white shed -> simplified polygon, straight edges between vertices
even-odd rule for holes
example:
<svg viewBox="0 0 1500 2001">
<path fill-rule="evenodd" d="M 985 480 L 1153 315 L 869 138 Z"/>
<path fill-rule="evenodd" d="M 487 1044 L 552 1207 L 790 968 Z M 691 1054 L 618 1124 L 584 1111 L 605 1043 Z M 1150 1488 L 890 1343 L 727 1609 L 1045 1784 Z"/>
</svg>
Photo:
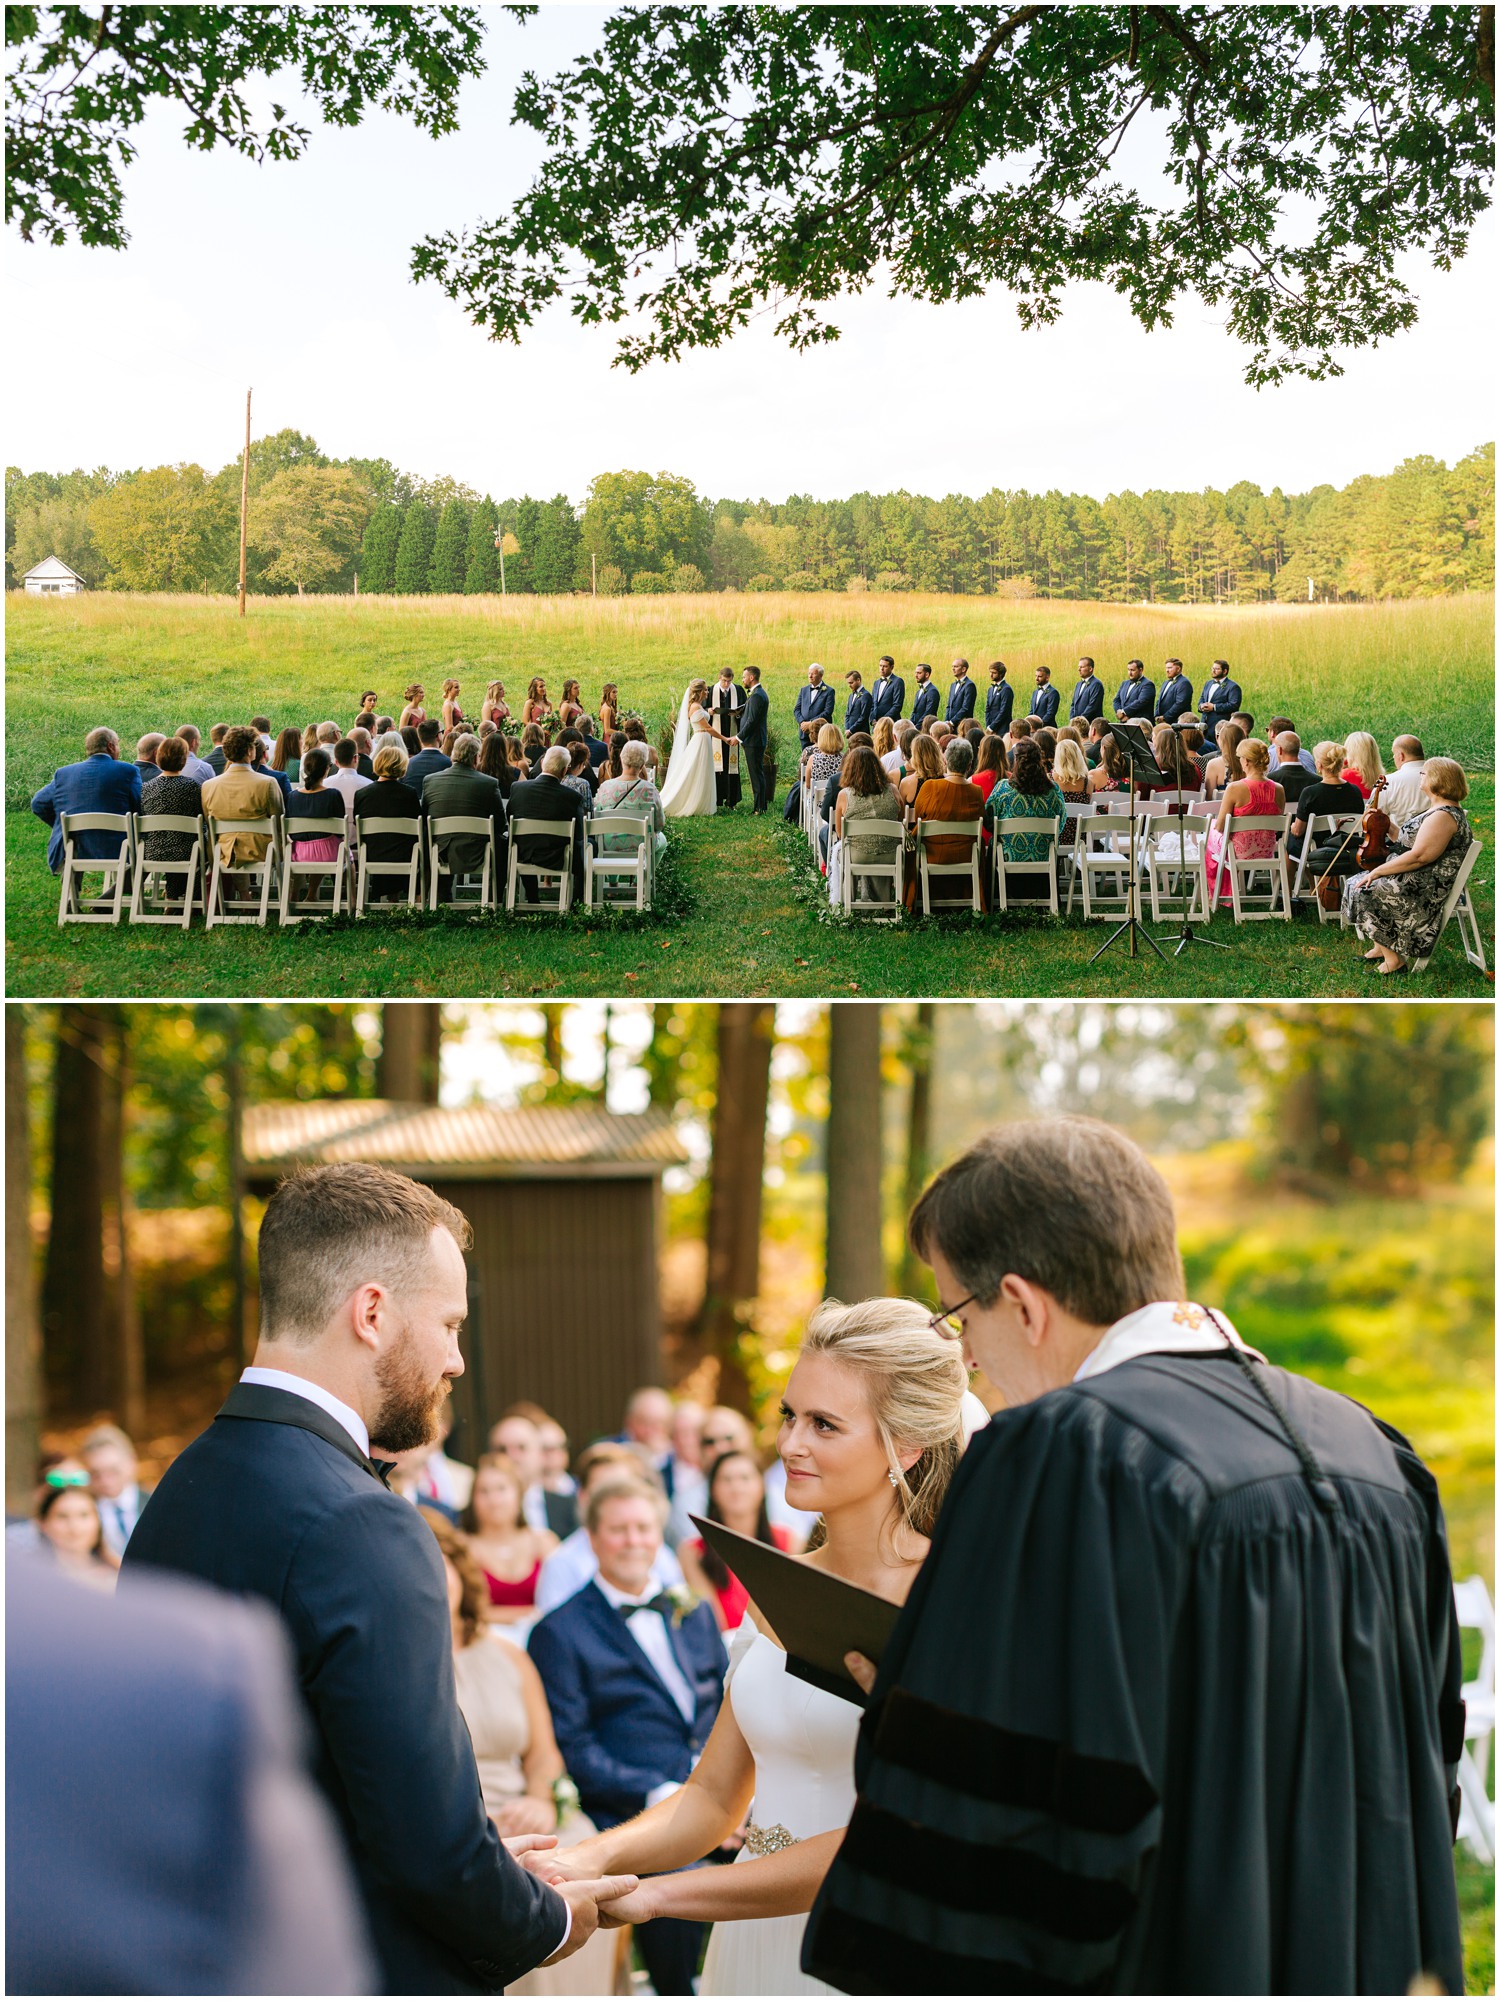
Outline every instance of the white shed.
<svg viewBox="0 0 1500 2001">
<path fill-rule="evenodd" d="M 54 555 L 49 557 L 26 573 L 22 583 L 27 593 L 42 595 L 75 594 L 87 588 L 82 578 Z"/>
</svg>

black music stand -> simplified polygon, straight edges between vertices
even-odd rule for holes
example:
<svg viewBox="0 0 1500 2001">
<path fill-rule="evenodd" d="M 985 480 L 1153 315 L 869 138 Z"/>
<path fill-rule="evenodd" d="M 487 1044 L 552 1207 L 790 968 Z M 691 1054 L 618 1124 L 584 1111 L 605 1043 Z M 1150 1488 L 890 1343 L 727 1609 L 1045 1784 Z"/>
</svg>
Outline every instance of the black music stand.
<svg viewBox="0 0 1500 2001">
<path fill-rule="evenodd" d="M 1172 784 L 1172 776 L 1158 766 L 1149 744 L 1141 732 L 1127 725 L 1108 723 L 1107 728 L 1117 747 L 1126 757 L 1128 767 L 1130 822 L 1127 897 L 1127 916 L 1089 958 L 1090 965 L 1122 937 L 1128 938 L 1128 954 L 1132 960 L 1139 956 L 1139 941 L 1143 940 L 1165 965 L 1167 957 L 1136 915 L 1139 903 L 1139 883 L 1137 869 L 1138 817 L 1135 810 L 1137 777 L 1154 787 Z"/>
<path fill-rule="evenodd" d="M 1180 744 L 1177 748 L 1175 781 L 1177 797 L 1177 813 L 1182 899 L 1182 910 L 1176 946 L 1172 955 L 1174 959 L 1191 944 L 1208 945 L 1218 949 L 1233 949 L 1227 941 L 1211 938 L 1195 930 L 1190 918 L 1192 886 L 1186 850 L 1185 815 L 1181 769 L 1182 750 Z M 1211 910 L 1206 903 L 1204 924 L 1211 921 Z"/>
</svg>

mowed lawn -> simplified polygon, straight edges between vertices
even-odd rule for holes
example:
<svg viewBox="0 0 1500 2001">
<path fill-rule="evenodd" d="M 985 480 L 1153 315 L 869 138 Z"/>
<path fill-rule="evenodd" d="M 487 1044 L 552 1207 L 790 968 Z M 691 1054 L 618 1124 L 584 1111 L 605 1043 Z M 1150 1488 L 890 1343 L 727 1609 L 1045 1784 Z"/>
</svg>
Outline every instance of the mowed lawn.
<svg viewBox="0 0 1500 2001">
<path fill-rule="evenodd" d="M 1195 948 L 1167 966 L 1114 953 L 1087 964 L 1106 927 L 1025 914 L 896 929 L 825 922 L 795 844 L 747 811 L 672 827 L 688 914 L 626 929 L 580 917 L 452 927 L 379 920 L 342 931 L 175 930 L 56 926 L 57 883 L 44 866 L 44 831 L 26 804 L 57 764 L 79 757 L 87 728 L 108 721 L 129 749 L 145 730 L 268 714 L 275 725 L 351 717 L 366 686 L 393 712 L 409 679 L 423 680 L 433 702 L 452 673 L 472 713 L 495 675 L 517 708 L 531 674 L 544 673 L 553 696 L 575 675 L 589 704 L 609 679 L 657 737 L 690 677 L 753 661 L 763 669 L 785 766 L 792 756 L 791 704 L 813 658 L 837 681 L 851 665 L 871 676 L 880 652 L 892 652 L 911 692 L 914 660 L 930 659 L 942 688 L 954 653 L 966 654 L 983 688 L 989 659 L 1005 658 L 1023 705 L 1041 660 L 1066 691 L 1080 651 L 1093 654 L 1111 694 L 1129 656 L 1181 655 L 1196 688 L 1214 654 L 1227 657 L 1257 720 L 1290 713 L 1307 742 L 1366 726 L 1383 743 L 1409 729 L 1471 771 L 1470 813 L 1487 848 L 1475 876 L 1476 899 L 1487 938 L 1493 927 L 1493 599 L 1487 596 L 1364 607 L 1177 609 L 895 595 L 660 598 L 255 600 L 241 622 L 231 601 L 97 594 L 72 601 L 7 600 L 7 959 L 11 995 L 675 995 L 1335 995 L 1403 992 L 1485 998 L 1489 984 L 1464 961 L 1451 929 L 1429 971 L 1414 981 L 1383 982 L 1363 968 L 1352 940 L 1313 921 L 1212 927 L 1233 949 Z"/>
</svg>

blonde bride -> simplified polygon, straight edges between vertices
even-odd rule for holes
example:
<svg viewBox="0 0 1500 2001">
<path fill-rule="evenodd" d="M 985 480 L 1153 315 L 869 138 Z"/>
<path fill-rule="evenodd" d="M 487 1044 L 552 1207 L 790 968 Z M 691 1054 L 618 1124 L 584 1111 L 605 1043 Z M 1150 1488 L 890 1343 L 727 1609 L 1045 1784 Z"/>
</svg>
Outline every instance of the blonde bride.
<svg viewBox="0 0 1500 2001">
<path fill-rule="evenodd" d="M 670 761 L 661 792 L 662 805 L 668 818 L 713 815 L 717 806 L 713 744 L 715 738 L 727 741 L 713 726 L 711 713 L 707 707 L 707 682 L 701 679 L 694 680 L 686 691 L 676 724 Z"/>
</svg>

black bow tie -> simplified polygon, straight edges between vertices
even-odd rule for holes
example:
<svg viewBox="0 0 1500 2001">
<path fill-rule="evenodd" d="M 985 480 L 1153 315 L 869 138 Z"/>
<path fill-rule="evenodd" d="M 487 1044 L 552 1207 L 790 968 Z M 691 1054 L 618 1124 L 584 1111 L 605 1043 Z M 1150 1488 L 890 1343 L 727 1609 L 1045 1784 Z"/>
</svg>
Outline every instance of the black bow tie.
<svg viewBox="0 0 1500 2001">
<path fill-rule="evenodd" d="M 636 1604 L 622 1604 L 617 1608 L 621 1617 L 627 1621 L 638 1612 L 654 1612 L 660 1614 L 664 1619 L 669 1617 L 675 1609 L 673 1601 L 667 1593 L 663 1592 L 647 1602 Z"/>
</svg>

